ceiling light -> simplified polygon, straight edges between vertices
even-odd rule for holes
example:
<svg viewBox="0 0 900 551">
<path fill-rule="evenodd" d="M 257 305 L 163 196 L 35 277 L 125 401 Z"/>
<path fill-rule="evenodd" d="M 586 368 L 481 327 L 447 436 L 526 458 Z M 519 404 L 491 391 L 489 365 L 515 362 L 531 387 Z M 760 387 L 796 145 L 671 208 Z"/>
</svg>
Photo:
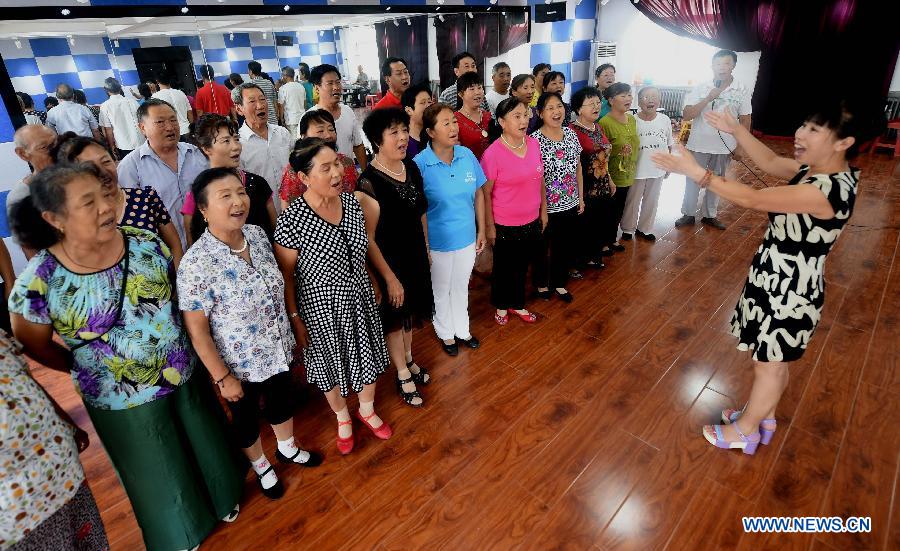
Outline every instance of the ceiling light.
<svg viewBox="0 0 900 551">
<path fill-rule="evenodd" d="M 443 5 L 445 2 L 445 0 L 437 0 L 437 3 L 441 5 Z"/>
<path fill-rule="evenodd" d="M 14 43 L 17 49 L 22 49 L 22 44 L 20 40 L 19 39 L 15 39 Z"/>
<path fill-rule="evenodd" d="M 181 13 L 186 14 L 188 13 L 189 9 L 187 6 L 185 6 L 180 9 Z"/>
<path fill-rule="evenodd" d="M 600 3 L 603 7 L 604 6 L 608 4 L 610 0 L 601 0 Z"/>
<path fill-rule="evenodd" d="M 439 6 L 435 8 L 435 11 L 438 11 L 442 8 Z"/>
<path fill-rule="evenodd" d="M 64 16 L 67 16 L 71 14 L 70 10 L 66 8 L 63 8 L 60 13 Z"/>
<path fill-rule="evenodd" d="M 472 13 L 470 12 L 467 13 L 468 18 L 473 19 L 474 17 Z"/>
<path fill-rule="evenodd" d="M 391 10 L 391 6 L 388 6 L 386 9 L 386 11 L 390 11 Z"/>
<path fill-rule="evenodd" d="M 546 5 L 547 4 L 551 4 L 552 2 L 552 0 L 545 0 Z"/>
<path fill-rule="evenodd" d="M 226 1 L 224 0 L 217 0 L 219 4 L 220 3 L 224 3 Z"/>
<path fill-rule="evenodd" d="M 115 48 L 119 48 L 120 46 L 118 38 L 113 40 L 113 45 Z"/>
<path fill-rule="evenodd" d="M 411 26 L 411 22 L 409 18 L 407 18 L 406 21 L 407 25 L 410 26 Z"/>
<path fill-rule="evenodd" d="M 289 5 L 285 5 L 283 9 L 284 9 L 285 13 L 286 12 L 290 11 L 291 7 Z"/>
<path fill-rule="evenodd" d="M 78 3 L 82 3 L 83 4 L 88 2 L 90 0 L 77 0 Z"/>
<path fill-rule="evenodd" d="M 498 0 L 490 0 L 490 4 L 492 5 L 496 5 Z"/>
<path fill-rule="evenodd" d="M 438 19 L 442 22 L 446 21 L 442 13 L 438 17 Z"/>
<path fill-rule="evenodd" d="M 230 41 L 234 41 L 235 37 L 233 32 L 232 31 L 229 35 L 229 39 Z"/>
<path fill-rule="evenodd" d="M 394 19 L 393 22 L 395 26 L 395 27 L 399 27 L 399 23 L 397 19 Z"/>
<path fill-rule="evenodd" d="M 75 44 L 75 38 L 70 34 L 68 34 L 67 37 L 68 40 L 70 45 L 74 46 Z"/>
<path fill-rule="evenodd" d="M 263 32 L 262 35 L 262 39 L 265 40 L 267 39 L 267 32 Z"/>
</svg>

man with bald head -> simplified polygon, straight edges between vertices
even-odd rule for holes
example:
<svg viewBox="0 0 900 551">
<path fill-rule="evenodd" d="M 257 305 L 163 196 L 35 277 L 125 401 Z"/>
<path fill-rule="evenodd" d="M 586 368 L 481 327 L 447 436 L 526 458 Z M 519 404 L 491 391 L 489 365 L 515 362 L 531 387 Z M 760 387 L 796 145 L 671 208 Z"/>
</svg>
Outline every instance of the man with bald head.
<svg viewBox="0 0 900 551">
<path fill-rule="evenodd" d="M 49 154 L 56 142 L 57 134 L 49 127 L 39 124 L 29 124 L 21 127 L 14 133 L 14 151 L 19 158 L 28 163 L 32 170 L 32 174 L 15 184 L 7 196 L 6 208 L 8 215 L 11 211 L 12 205 L 20 201 L 29 195 L 28 181 L 34 174 L 52 165 L 54 161 Z"/>
<path fill-rule="evenodd" d="M 89 108 L 74 101 L 75 95 L 74 89 L 67 84 L 62 83 L 56 87 L 56 97 L 59 101 L 59 105 L 48 112 L 46 124 L 60 135 L 70 130 L 78 135 L 101 140 L 98 122 Z"/>
</svg>

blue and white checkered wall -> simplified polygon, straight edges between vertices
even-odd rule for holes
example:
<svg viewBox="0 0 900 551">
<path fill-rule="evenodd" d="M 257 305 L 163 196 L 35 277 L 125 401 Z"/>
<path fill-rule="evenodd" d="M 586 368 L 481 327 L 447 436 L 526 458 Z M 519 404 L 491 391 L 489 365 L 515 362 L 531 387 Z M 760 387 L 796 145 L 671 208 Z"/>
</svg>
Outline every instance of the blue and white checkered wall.
<svg viewBox="0 0 900 551">
<path fill-rule="evenodd" d="M 533 67 L 539 63 L 549 63 L 554 71 L 562 72 L 566 78 L 566 86 L 565 97 L 585 86 L 592 80 L 589 74 L 590 68 L 591 42 L 595 36 L 595 31 L 597 0 L 583 0 L 579 2 L 568 0 L 566 4 L 566 19 L 549 23 L 535 23 L 532 15 L 530 58 L 530 66 Z M 542 4 L 543 0 L 529 0 L 530 5 Z"/>
<path fill-rule="evenodd" d="M 134 48 L 148 47 L 187 46 L 191 50 L 195 68 L 207 62 L 213 67 L 220 82 L 233 72 L 247 76 L 247 64 L 256 59 L 267 73 L 275 77 L 283 66 L 296 67 L 302 60 L 311 67 L 323 63 L 339 64 L 333 28 L 318 30 L 276 33 L 293 36 L 295 45 L 276 48 L 270 32 L 264 39 L 261 32 L 235 33 L 195 36 L 164 36 L 128 39 L 124 38 L 111 40 L 100 36 L 73 36 L 71 40 L 64 38 L 40 38 L 15 40 L 0 40 L 0 50 L 15 89 L 32 95 L 39 110 L 46 96 L 53 93 L 58 83 L 66 83 L 85 92 L 89 104 L 101 103 L 107 98 L 103 88 L 104 79 L 111 76 L 118 78 L 124 86 L 136 86 L 139 81 L 132 52 Z"/>
</svg>

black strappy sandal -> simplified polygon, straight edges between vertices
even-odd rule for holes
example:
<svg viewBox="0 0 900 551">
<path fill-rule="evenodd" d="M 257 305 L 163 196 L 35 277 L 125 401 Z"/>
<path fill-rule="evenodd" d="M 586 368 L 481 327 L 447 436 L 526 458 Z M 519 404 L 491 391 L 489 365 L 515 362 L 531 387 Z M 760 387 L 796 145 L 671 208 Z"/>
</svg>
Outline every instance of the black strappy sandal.
<svg viewBox="0 0 900 551">
<path fill-rule="evenodd" d="M 411 392 L 407 392 L 402 389 L 402 385 L 414 382 L 414 376 L 406 379 L 399 379 L 399 377 L 396 379 L 397 383 L 397 389 L 404 402 L 413 407 L 418 408 L 422 407 L 424 404 L 424 399 L 417 390 Z M 418 397 L 423 401 L 418 404 L 413 403 L 413 400 Z"/>
<path fill-rule="evenodd" d="M 262 486 L 262 478 L 268 474 L 269 472 L 274 470 L 271 465 L 261 474 L 257 474 L 258 484 L 263 494 L 268 498 L 274 500 L 281 498 L 284 494 L 285 489 L 280 479 L 278 479 L 275 485 L 267 489 Z"/>
<path fill-rule="evenodd" d="M 310 468 L 320 466 L 323 460 L 321 455 L 312 451 L 307 451 L 309 454 L 309 459 L 305 462 L 297 462 L 293 460 L 299 455 L 302 450 L 298 448 L 295 454 L 291 457 L 287 457 L 278 450 L 276 450 L 275 455 L 276 459 L 281 463 L 292 464 Z"/>
<path fill-rule="evenodd" d="M 418 385 L 427 385 L 431 382 L 431 378 L 427 370 L 423 367 L 419 365 L 419 372 L 417 373 L 412 372 L 411 367 L 415 362 L 414 360 L 410 360 L 407 364 L 407 367 L 410 371 L 413 381 Z M 454 341 L 453 346 L 455 347 L 457 346 Z"/>
</svg>

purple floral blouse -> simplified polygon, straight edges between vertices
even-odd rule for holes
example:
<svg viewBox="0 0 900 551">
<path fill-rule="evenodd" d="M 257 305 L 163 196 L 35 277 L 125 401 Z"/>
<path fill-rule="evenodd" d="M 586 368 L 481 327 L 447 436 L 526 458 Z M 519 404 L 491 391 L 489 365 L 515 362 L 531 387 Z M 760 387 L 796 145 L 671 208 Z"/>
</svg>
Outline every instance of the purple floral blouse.
<svg viewBox="0 0 900 551">
<path fill-rule="evenodd" d="M 544 178 L 548 213 L 559 212 L 578 207 L 579 201 L 576 176 L 582 147 L 575 132 L 564 126 L 562 141 L 554 141 L 548 138 L 539 130 L 530 135 L 539 142 L 544 169 Z"/>
<path fill-rule="evenodd" d="M 105 270 L 88 274 L 73 273 L 63 266 L 51 252 L 41 249 L 17 278 L 9 299 L 9 311 L 17 313 L 32 323 L 51 325 L 69 347 L 76 347 L 72 375 L 75 386 L 85 403 L 98 409 L 119 410 L 138 406 L 168 395 L 190 378 L 196 360 L 175 301 L 174 270 L 170 251 L 155 233 L 126 226 L 119 228 L 127 239 L 128 271 L 121 314 L 116 316 L 121 293 L 125 259 Z"/>
</svg>

